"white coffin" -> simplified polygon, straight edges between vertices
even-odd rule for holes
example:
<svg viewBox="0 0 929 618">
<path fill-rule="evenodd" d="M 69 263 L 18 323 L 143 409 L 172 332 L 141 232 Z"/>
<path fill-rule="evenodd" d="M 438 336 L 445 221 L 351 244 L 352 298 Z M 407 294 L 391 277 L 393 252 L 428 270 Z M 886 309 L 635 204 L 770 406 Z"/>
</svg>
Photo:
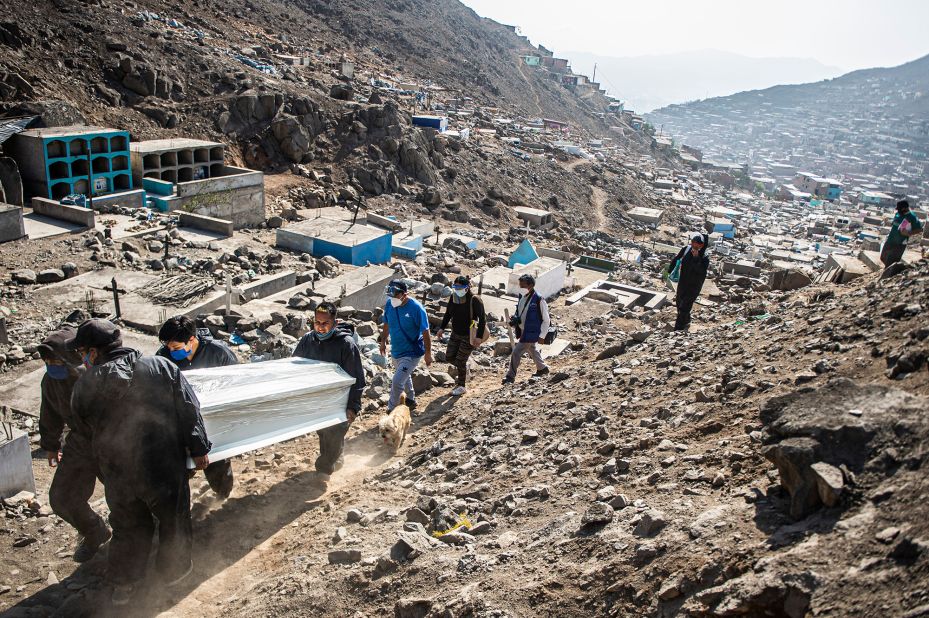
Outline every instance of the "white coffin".
<svg viewBox="0 0 929 618">
<path fill-rule="evenodd" d="M 213 444 L 209 456 L 211 461 L 218 461 L 328 427 L 345 421 L 349 390 L 356 380 L 335 364 L 298 358 L 289 358 L 272 361 L 187 371 L 184 375 L 196 391 L 209 438 Z"/>
</svg>

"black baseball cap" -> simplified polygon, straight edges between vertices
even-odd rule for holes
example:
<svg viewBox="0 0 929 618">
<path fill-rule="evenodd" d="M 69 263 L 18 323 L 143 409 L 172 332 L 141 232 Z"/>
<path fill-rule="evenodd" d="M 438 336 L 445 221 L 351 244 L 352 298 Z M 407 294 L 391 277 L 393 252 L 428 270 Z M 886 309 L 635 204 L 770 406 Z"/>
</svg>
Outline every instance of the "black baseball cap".
<svg viewBox="0 0 929 618">
<path fill-rule="evenodd" d="M 99 348 L 121 343 L 121 331 L 115 324 L 105 319 L 94 318 L 85 321 L 79 326 L 74 337 L 65 342 L 65 348 L 69 351 L 75 351 L 81 348 Z"/>
<path fill-rule="evenodd" d="M 703 235 L 701 234 L 694 234 L 691 239 L 691 241 L 697 242 L 701 244 L 705 244 L 705 240 Z"/>
<path fill-rule="evenodd" d="M 401 293 L 408 293 L 408 285 L 404 282 L 400 280 L 395 280 L 390 282 L 387 286 L 387 292 L 391 295 L 395 295 Z"/>
</svg>

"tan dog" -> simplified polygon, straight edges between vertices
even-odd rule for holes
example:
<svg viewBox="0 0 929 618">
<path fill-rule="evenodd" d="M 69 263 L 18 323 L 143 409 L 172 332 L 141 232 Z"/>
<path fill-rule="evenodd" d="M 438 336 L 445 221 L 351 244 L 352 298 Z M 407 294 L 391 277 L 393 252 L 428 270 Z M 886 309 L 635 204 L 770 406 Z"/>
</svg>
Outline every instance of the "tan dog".
<svg viewBox="0 0 929 618">
<path fill-rule="evenodd" d="M 399 402 L 390 413 L 381 417 L 379 421 L 379 431 L 385 445 L 390 445 L 395 453 L 403 443 L 411 422 L 411 415 L 409 407 L 406 404 L 406 397 L 405 393 L 401 395 Z"/>
</svg>

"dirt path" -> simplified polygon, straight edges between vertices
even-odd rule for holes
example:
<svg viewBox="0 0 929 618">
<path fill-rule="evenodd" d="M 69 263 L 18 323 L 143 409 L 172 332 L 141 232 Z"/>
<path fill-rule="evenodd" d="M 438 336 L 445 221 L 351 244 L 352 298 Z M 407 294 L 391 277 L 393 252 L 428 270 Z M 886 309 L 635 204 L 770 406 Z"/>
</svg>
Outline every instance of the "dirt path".
<svg viewBox="0 0 929 618">
<path fill-rule="evenodd" d="M 229 538 L 220 533 L 201 543 L 201 555 L 195 559 L 195 586 L 173 598 L 151 599 L 149 607 L 152 613 L 165 612 L 180 616 L 197 615 L 202 617 L 223 615 L 245 593 L 285 568 L 288 561 L 287 548 L 299 547 L 301 554 L 313 562 L 326 564 L 332 528 L 318 525 L 326 521 L 335 505 L 360 504 L 372 499 L 366 483 L 386 468 L 401 460 L 410 452 L 424 447 L 427 430 L 457 405 L 467 405 L 468 397 L 454 399 L 448 396 L 448 389 L 435 388 L 419 398 L 423 412 L 415 416 L 406 442 L 394 457 L 384 449 L 376 432 L 378 414 L 367 414 L 351 431 L 346 443 L 344 467 L 335 473 L 324 489 L 315 483 L 312 462 L 316 454 L 316 436 L 312 435 L 282 445 L 283 460 L 294 454 L 306 462 L 298 469 L 281 467 L 263 481 L 269 488 L 257 488 L 249 473 L 237 473 L 237 493 L 248 487 L 259 494 L 257 507 L 232 504 L 200 516 L 194 527 L 204 528 L 220 511 L 237 511 L 259 530 L 267 527 L 271 533 L 256 544 L 254 537 L 263 535 L 259 532 L 249 536 L 247 531 Z M 481 372 L 474 376 L 469 386 L 470 392 L 484 394 L 500 387 L 496 372 Z M 286 485 L 293 485 L 288 492 L 292 518 L 273 508 L 273 502 L 259 496 L 274 493 Z M 229 554 L 248 548 L 236 561 L 229 562 Z M 391 502 L 392 496 L 381 494 L 376 499 L 381 502 Z"/>
<path fill-rule="evenodd" d="M 601 188 L 597 186 L 592 186 L 591 189 L 590 201 L 593 208 L 594 221 L 596 230 L 607 231 L 608 223 L 608 219 L 606 214 L 605 207 L 608 197 L 605 191 Z"/>
<path fill-rule="evenodd" d="M 526 68 L 525 62 L 521 58 L 517 58 L 517 64 L 518 70 L 522 78 L 526 83 L 533 97 L 537 111 L 540 115 L 544 115 L 541 103 L 541 100 L 531 80 L 527 76 L 525 72 Z"/>
</svg>

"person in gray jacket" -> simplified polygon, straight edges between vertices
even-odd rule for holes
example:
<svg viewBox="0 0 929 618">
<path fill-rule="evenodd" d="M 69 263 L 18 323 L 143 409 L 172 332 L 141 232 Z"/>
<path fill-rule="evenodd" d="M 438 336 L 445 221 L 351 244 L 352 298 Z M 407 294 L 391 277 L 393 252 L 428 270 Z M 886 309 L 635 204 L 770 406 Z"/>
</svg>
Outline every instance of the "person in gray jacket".
<svg viewBox="0 0 929 618">
<path fill-rule="evenodd" d="M 295 349 L 293 356 L 337 364 L 348 374 L 356 380 L 350 389 L 346 411 L 347 421 L 324 429 L 317 432 L 320 442 L 320 454 L 315 463 L 315 470 L 326 478 L 340 467 L 345 437 L 350 425 L 360 413 L 363 392 L 366 384 L 365 375 L 360 352 L 354 340 L 354 329 L 350 324 L 337 323 L 336 318 L 337 309 L 332 303 L 324 302 L 318 305 L 314 314 L 313 329 L 302 337 Z"/>
<path fill-rule="evenodd" d="M 49 465 L 56 469 L 49 490 L 49 503 L 54 512 L 78 531 L 80 538 L 73 554 L 73 561 L 80 563 L 90 560 L 110 537 L 111 533 L 102 517 L 88 505 L 100 474 L 92 453 L 90 437 L 76 428 L 72 417 L 71 400 L 73 389 L 84 370 L 78 355 L 65 349 L 65 342 L 76 334 L 73 326 L 65 326 L 50 333 L 37 348 L 46 365 L 46 372 L 41 381 L 41 402 L 39 422 L 40 445 L 46 452 Z"/>
</svg>

